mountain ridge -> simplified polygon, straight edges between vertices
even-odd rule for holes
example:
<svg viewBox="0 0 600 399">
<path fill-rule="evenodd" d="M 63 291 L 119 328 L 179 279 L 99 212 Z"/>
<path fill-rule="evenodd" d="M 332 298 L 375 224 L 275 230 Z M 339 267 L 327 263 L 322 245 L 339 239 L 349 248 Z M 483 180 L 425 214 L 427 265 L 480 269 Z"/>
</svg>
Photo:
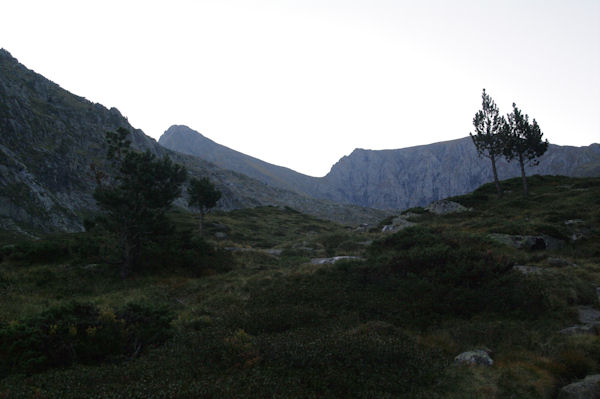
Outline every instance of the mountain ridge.
<svg viewBox="0 0 600 399">
<path fill-rule="evenodd" d="M 25 233 L 33 231 L 82 231 L 83 219 L 97 210 L 92 194 L 97 185 L 90 165 L 110 175 L 110 168 L 106 159 L 105 133 L 123 127 L 131 132 L 132 148 L 141 151 L 148 150 L 160 157 L 166 155 L 187 168 L 191 176 L 208 176 L 223 194 L 218 208 L 225 210 L 263 205 L 287 206 L 312 215 L 346 223 L 374 222 L 385 216 L 382 212 L 349 205 L 339 205 L 331 201 L 314 199 L 285 189 L 270 186 L 240 173 L 223 169 L 207 161 L 168 150 L 128 122 L 115 107 L 110 109 L 72 94 L 53 82 L 20 64 L 8 51 L 1 49 L 0 57 L 0 229 Z M 179 198 L 175 204 L 182 207 L 188 206 L 184 198 Z"/>
<path fill-rule="evenodd" d="M 386 210 L 395 210 L 424 205 L 443 198 L 467 193 L 493 179 L 489 160 L 478 155 L 470 137 L 398 149 L 377 150 L 357 149 L 334 164 L 328 174 L 323 177 L 308 176 L 287 168 L 270 164 L 214 142 L 187 126 L 171 126 L 157 142 L 169 149 L 186 153 L 217 163 L 222 167 L 252 176 L 271 186 L 284 188 L 317 198 Z M 578 177 L 600 176 L 600 144 L 581 147 L 550 145 L 547 153 L 540 157 L 540 164 L 535 167 L 526 166 L 526 174 L 557 174 Z M 498 170 L 501 179 L 519 176 L 520 171 L 516 162 L 510 163 L 501 158 L 498 162 Z"/>
</svg>

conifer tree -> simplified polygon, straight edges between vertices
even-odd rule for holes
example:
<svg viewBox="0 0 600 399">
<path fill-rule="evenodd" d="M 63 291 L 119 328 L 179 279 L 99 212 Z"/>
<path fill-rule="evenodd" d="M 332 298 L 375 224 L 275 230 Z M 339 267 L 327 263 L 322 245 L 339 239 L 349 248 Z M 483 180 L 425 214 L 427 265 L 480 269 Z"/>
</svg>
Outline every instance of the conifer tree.
<svg viewBox="0 0 600 399">
<path fill-rule="evenodd" d="M 524 115 L 513 102 L 513 112 L 508 115 L 507 132 L 506 136 L 507 138 L 504 150 L 504 155 L 509 161 L 516 158 L 519 162 L 523 185 L 524 194 L 528 196 L 528 188 L 525 171 L 525 162 L 531 166 L 535 166 L 539 164 L 537 158 L 545 153 L 549 144 L 547 140 L 542 141 L 543 134 L 535 118 L 530 124 L 528 114 Z"/>
<path fill-rule="evenodd" d="M 200 235 L 203 235 L 204 225 L 204 217 L 207 211 L 211 208 L 213 208 L 221 197 L 221 192 L 217 190 L 212 182 L 208 178 L 204 177 L 198 180 L 194 178 L 191 179 L 187 191 L 189 195 L 189 205 L 198 208 L 200 212 Z"/>
<path fill-rule="evenodd" d="M 106 214 L 105 223 L 108 230 L 116 236 L 121 250 L 121 276 L 126 277 L 138 263 L 144 243 L 151 239 L 152 235 L 168 224 L 165 214 L 172 203 L 181 193 L 181 186 L 186 178 L 186 171 L 184 167 L 174 163 L 167 156 L 160 159 L 148 151 L 142 153 L 131 150 L 128 139 L 129 131 L 120 127 L 116 132 L 108 132 L 106 136 L 108 145 L 107 158 L 111 160 L 115 169 L 112 181 L 109 185 L 102 184 L 95 189 L 94 196 L 98 205 Z"/>
<path fill-rule="evenodd" d="M 499 182 L 496 165 L 496 160 L 504 154 L 505 141 L 506 121 L 504 117 L 500 115 L 498 108 L 494 102 L 483 88 L 482 99 L 482 109 L 477 112 L 474 117 L 473 122 L 475 129 L 475 134 L 469 133 L 480 157 L 488 157 L 491 161 L 494 180 L 498 196 L 502 197 L 503 193 Z"/>
</svg>

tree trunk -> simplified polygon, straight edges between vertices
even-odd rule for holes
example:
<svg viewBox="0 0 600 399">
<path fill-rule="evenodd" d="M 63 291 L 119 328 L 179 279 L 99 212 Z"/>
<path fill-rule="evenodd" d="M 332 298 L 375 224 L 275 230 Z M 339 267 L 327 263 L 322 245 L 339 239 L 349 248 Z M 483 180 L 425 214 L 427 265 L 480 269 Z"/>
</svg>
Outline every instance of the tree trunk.
<svg viewBox="0 0 600 399">
<path fill-rule="evenodd" d="M 200 237 L 203 237 L 204 233 L 204 216 L 205 214 L 204 209 L 201 208 L 200 211 L 200 226 L 199 233 Z"/>
<path fill-rule="evenodd" d="M 521 172 L 522 179 L 523 185 L 524 195 L 527 196 L 528 196 L 528 188 L 525 171 L 524 164 L 523 155 L 521 152 L 519 155 L 519 160 Z"/>
<path fill-rule="evenodd" d="M 130 274 L 132 267 L 134 254 L 133 256 L 133 247 L 126 239 L 123 243 L 123 250 L 122 257 L 123 257 L 121 266 L 120 271 L 120 275 L 122 279 L 126 278 Z"/>
<path fill-rule="evenodd" d="M 490 157 L 492 165 L 493 175 L 496 188 L 498 196 L 501 197 L 503 196 L 503 192 L 501 187 L 499 181 L 497 173 L 495 158 L 492 154 Z"/>
</svg>

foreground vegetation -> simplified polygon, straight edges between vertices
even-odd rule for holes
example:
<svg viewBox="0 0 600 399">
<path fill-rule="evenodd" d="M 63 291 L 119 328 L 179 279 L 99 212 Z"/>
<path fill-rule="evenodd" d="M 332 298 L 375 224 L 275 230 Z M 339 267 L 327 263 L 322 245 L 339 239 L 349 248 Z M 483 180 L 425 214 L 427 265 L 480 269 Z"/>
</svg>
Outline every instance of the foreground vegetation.
<svg viewBox="0 0 600 399">
<path fill-rule="evenodd" d="M 587 374 L 600 372 L 600 340 L 598 335 L 564 335 L 557 331 L 576 323 L 577 306 L 599 306 L 595 288 L 600 286 L 600 180 L 534 176 L 529 179 L 530 196 L 520 194 L 520 179 L 503 181 L 504 197 L 496 197 L 494 185 L 485 185 L 471 194 L 452 199 L 473 210 L 442 216 L 432 215 L 420 208 L 412 209 L 409 220 L 418 224 L 393 234 L 382 234 L 380 226 L 364 232 L 303 215 L 293 210 L 267 207 L 206 215 L 203 240 L 199 235 L 197 217 L 178 210 L 168 215 L 177 227 L 167 242 L 145 248 L 144 267 L 125 280 L 120 278 L 112 256 L 110 239 L 101 232 L 55 236 L 35 241 L 8 241 L 0 247 L 0 397 L 223 398 L 357 397 L 368 398 L 551 398 L 560 387 Z M 489 233 L 552 236 L 565 244 L 553 250 L 516 249 L 491 240 Z M 455 366 L 454 357 L 462 351 L 483 348 L 492 351 L 494 366 Z M 333 264 L 311 264 L 311 258 L 353 255 L 363 260 L 343 260 Z M 526 275 L 515 270 L 514 265 L 537 267 L 538 272 Z M 560 259 L 564 265 L 557 267 L 548 258 Z"/>
</svg>

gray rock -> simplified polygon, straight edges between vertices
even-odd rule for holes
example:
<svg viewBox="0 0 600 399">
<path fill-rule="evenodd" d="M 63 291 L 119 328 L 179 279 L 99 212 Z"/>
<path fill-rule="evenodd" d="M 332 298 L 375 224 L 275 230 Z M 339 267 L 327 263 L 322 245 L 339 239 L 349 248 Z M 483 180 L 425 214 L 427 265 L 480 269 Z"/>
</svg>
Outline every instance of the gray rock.
<svg viewBox="0 0 600 399">
<path fill-rule="evenodd" d="M 581 323 L 586 324 L 594 325 L 595 324 L 600 324 L 600 311 L 596 309 L 589 306 L 583 306 L 578 308 L 578 318 Z"/>
<path fill-rule="evenodd" d="M 576 266 L 575 264 L 562 258 L 553 257 L 549 257 L 546 261 L 547 262 L 549 266 L 555 267 Z"/>
<path fill-rule="evenodd" d="M 447 200 L 440 200 L 433 202 L 424 208 L 428 211 L 437 215 L 443 215 L 452 213 L 463 212 L 470 210 L 470 209 L 465 207 L 459 203 Z"/>
<path fill-rule="evenodd" d="M 214 234 L 215 236 L 215 238 L 219 239 L 223 239 L 227 238 L 227 234 L 224 232 L 219 231 Z"/>
<path fill-rule="evenodd" d="M 538 275 L 544 273 L 545 270 L 542 268 L 534 266 L 516 265 L 512 267 L 514 270 L 526 275 L 533 275 L 531 274 Z"/>
<path fill-rule="evenodd" d="M 540 236 L 518 235 L 513 235 L 497 233 L 493 233 L 488 235 L 489 238 L 499 243 L 519 249 L 534 250 L 557 249 L 565 245 L 564 241 L 544 235 Z"/>
<path fill-rule="evenodd" d="M 559 392 L 558 399 L 600 399 L 600 374 L 586 376 L 585 379 L 575 382 L 563 387 Z"/>
<path fill-rule="evenodd" d="M 270 255 L 275 256 L 280 256 L 283 251 L 282 249 L 266 249 L 262 252 L 264 252 Z"/>
<path fill-rule="evenodd" d="M 398 231 L 402 230 L 408 227 L 414 226 L 417 224 L 412 222 L 407 221 L 405 217 L 404 216 L 400 216 L 395 218 L 394 218 L 391 225 L 387 225 L 382 228 L 382 232 L 385 232 L 394 233 Z"/>
<path fill-rule="evenodd" d="M 494 362 L 488 352 L 490 351 L 482 350 L 474 350 L 470 351 L 464 352 L 455 357 L 454 361 L 457 364 L 475 365 L 492 366 Z"/>
<path fill-rule="evenodd" d="M 574 325 L 558 331 L 560 334 L 572 336 L 570 335 L 596 335 L 597 333 L 597 329 L 595 326 L 589 325 Z"/>
<path fill-rule="evenodd" d="M 563 223 L 566 225 L 580 224 L 584 222 L 582 219 L 571 219 L 566 221 Z"/>
<path fill-rule="evenodd" d="M 589 306 L 582 306 L 577 309 L 578 311 L 578 321 L 582 324 L 571 326 L 559 331 L 559 333 L 567 335 L 596 335 L 600 334 L 600 310 L 598 310 Z"/>
<path fill-rule="evenodd" d="M 311 259 L 311 264 L 315 264 L 319 265 L 324 264 L 332 264 L 342 260 L 362 260 L 364 259 L 356 256 L 335 256 L 337 257 L 323 258 L 315 258 Z"/>
</svg>

